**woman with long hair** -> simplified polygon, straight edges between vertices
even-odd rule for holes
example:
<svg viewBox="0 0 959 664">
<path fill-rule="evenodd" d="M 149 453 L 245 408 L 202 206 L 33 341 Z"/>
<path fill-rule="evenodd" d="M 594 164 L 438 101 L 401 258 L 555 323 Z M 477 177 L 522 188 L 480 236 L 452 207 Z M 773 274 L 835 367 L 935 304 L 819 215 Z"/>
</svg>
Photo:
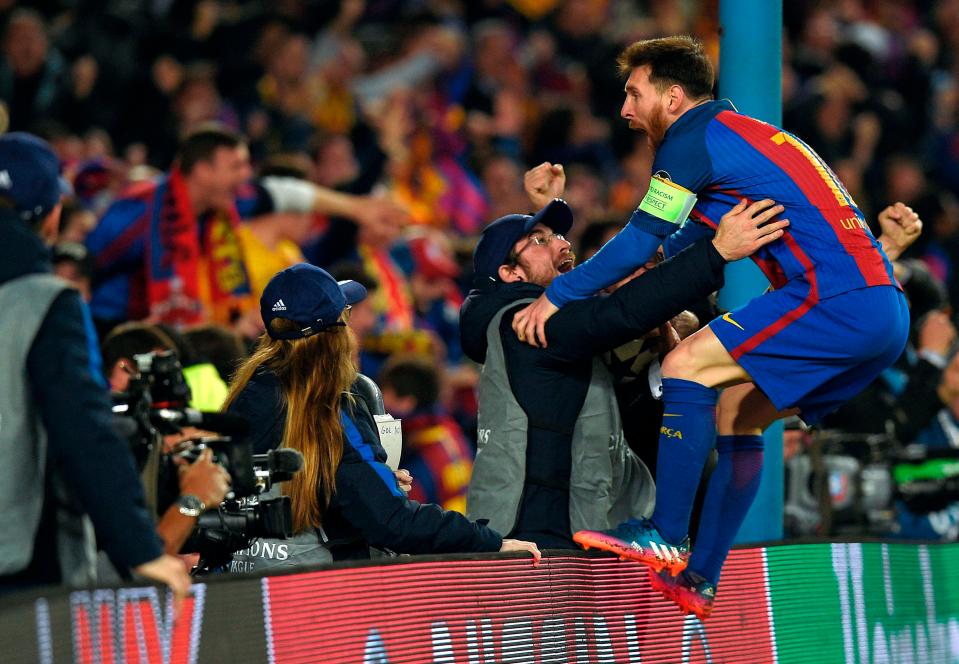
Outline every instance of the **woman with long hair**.
<svg viewBox="0 0 959 664">
<path fill-rule="evenodd" d="M 334 559 L 369 557 L 369 546 L 405 553 L 528 551 L 538 560 L 540 553 L 533 543 L 503 539 L 498 533 L 455 512 L 409 500 L 384 462 L 387 456 L 378 439 L 371 416 L 351 390 L 358 374 L 351 360 L 355 341 L 347 322 L 351 305 L 366 297 L 365 287 L 353 281 L 339 282 L 321 268 L 300 263 L 276 274 L 264 290 L 260 303 L 266 330 L 252 356 L 236 371 L 227 400 L 227 411 L 247 417 L 251 425 L 250 439 L 257 454 L 280 446 L 300 451 L 304 459 L 303 468 L 281 487 L 291 499 L 295 540 L 309 539 L 312 533 Z M 256 568 L 274 566 L 282 555 L 286 564 L 298 564 L 290 548 L 264 547 L 254 553 Z M 301 562 L 317 562 L 314 556 Z"/>
</svg>

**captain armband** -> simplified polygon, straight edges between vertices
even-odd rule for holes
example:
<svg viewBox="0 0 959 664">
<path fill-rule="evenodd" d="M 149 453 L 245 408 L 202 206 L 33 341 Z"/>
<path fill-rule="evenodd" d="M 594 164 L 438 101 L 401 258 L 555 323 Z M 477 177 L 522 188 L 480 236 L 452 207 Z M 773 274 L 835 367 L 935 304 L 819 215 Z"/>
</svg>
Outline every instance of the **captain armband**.
<svg viewBox="0 0 959 664">
<path fill-rule="evenodd" d="M 658 174 L 651 179 L 649 188 L 638 209 L 660 220 L 680 226 L 685 222 L 697 201 L 697 194 Z"/>
</svg>

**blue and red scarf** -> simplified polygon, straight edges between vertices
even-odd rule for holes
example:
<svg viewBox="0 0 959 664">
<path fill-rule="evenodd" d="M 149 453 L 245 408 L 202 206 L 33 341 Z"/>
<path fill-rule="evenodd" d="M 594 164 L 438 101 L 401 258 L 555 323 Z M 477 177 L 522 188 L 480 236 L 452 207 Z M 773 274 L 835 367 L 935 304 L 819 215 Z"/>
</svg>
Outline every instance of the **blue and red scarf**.
<svg viewBox="0 0 959 664">
<path fill-rule="evenodd" d="M 253 303 L 237 229 L 240 222 L 236 206 L 206 214 L 198 218 L 189 199 L 183 174 L 176 167 L 165 182 L 158 188 L 150 215 L 150 227 L 146 244 L 146 289 L 149 306 L 149 319 L 178 326 L 209 322 L 231 325 Z"/>
</svg>

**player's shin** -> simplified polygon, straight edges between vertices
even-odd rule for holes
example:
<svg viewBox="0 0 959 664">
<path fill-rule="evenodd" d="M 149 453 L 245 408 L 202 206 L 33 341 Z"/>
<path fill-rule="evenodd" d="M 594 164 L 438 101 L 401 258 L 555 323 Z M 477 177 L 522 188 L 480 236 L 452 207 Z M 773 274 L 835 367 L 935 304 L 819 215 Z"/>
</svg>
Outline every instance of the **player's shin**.
<svg viewBox="0 0 959 664">
<path fill-rule="evenodd" d="M 702 471 L 715 439 L 715 410 L 718 394 L 716 390 L 691 381 L 673 378 L 663 378 L 663 398 L 665 409 L 660 435 L 656 477 L 657 493 L 656 506 L 652 521 L 663 537 L 671 543 L 680 543 L 686 536 L 693 502 Z"/>
<path fill-rule="evenodd" d="M 710 479 L 696 540 L 696 545 L 689 562 L 689 569 L 701 575 L 712 584 L 718 584 L 721 569 L 735 538 L 756 495 L 760 484 L 763 459 L 763 438 L 757 435 L 718 436 L 716 446 L 719 457 L 717 466 Z"/>
</svg>

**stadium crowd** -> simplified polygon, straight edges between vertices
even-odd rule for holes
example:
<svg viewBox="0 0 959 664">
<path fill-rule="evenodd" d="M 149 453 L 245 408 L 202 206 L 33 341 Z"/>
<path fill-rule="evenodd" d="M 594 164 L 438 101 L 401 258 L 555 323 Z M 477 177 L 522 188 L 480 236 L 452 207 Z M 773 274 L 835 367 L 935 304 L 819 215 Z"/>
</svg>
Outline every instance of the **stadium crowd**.
<svg viewBox="0 0 959 664">
<path fill-rule="evenodd" d="M 534 195 L 545 170 L 565 180 L 561 193 L 576 217 L 565 236 L 585 259 L 620 229 L 648 189 L 653 153 L 645 135 L 630 131 L 619 115 L 624 85 L 613 63 L 624 46 L 637 40 L 677 34 L 695 35 L 718 64 L 718 2 L 641 0 L 286 0 L 281 2 L 190 0 L 144 3 L 39 0 L 0 3 L 0 100 L 7 130 L 32 132 L 51 143 L 69 186 L 52 255 L 55 272 L 76 286 L 89 305 L 103 348 L 103 375 L 114 390 L 125 390 L 133 354 L 174 349 L 187 375 L 197 409 L 220 410 L 232 375 L 264 332 L 259 298 L 276 272 L 305 261 L 364 286 L 369 296 L 350 304 L 349 325 L 357 339 L 356 365 L 381 385 L 387 411 L 403 420 L 403 466 L 413 474 L 411 497 L 464 513 L 476 446 L 479 368 L 464 348 L 460 328 L 460 308 L 474 279 L 472 255 L 480 232 L 493 218 L 540 209 Z M 915 441 L 929 448 L 959 448 L 959 364 L 954 313 L 959 287 L 959 0 L 784 2 L 783 127 L 803 138 L 835 171 L 870 222 L 895 201 L 911 207 L 926 224 L 922 236 L 895 264 L 909 299 L 913 326 L 906 354 L 866 391 L 823 423 L 841 438 L 880 436 L 900 449 Z M 652 468 L 661 410 L 637 377 L 658 354 L 715 316 L 715 300 L 703 298 L 632 350 L 607 354 L 628 444 Z M 953 539 L 959 536 L 959 494 L 928 513 L 900 507 L 884 534 Z M 787 434 L 787 459 L 818 448 L 811 435 L 795 424 Z M 828 521 L 793 516 L 793 534 L 830 534 Z"/>
</svg>

